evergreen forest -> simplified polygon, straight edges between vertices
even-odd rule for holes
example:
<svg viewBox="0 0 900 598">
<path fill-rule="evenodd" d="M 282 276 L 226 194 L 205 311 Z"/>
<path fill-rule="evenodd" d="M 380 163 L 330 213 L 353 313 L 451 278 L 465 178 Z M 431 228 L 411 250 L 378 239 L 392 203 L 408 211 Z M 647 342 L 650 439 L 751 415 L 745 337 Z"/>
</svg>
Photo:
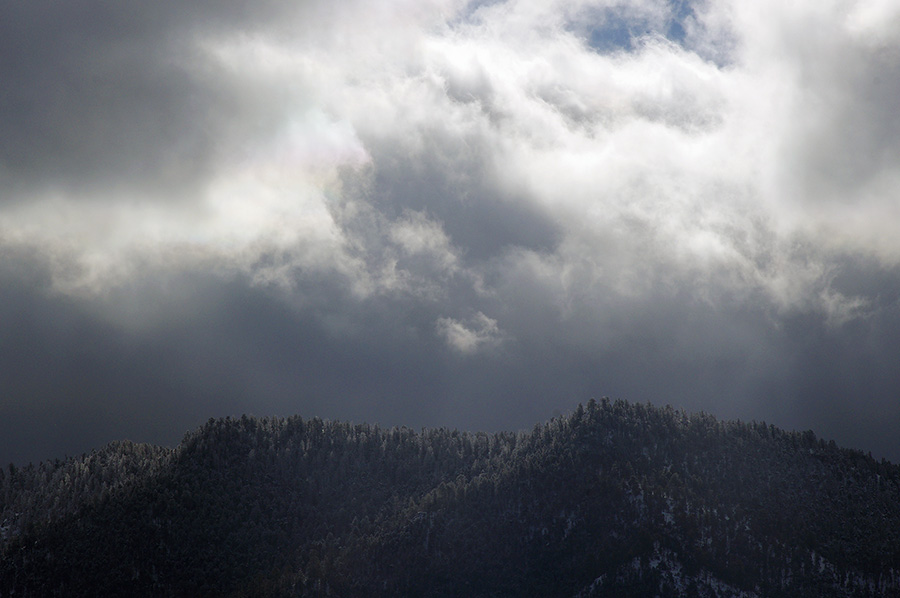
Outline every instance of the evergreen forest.
<svg viewBox="0 0 900 598">
<path fill-rule="evenodd" d="M 242 417 L 210 420 L 173 449 L 122 441 L 74 458 L 0 469 L 0 597 L 62 596 L 317 596 L 814 597 L 900 596 L 900 467 L 816 438 L 813 432 L 790 432 L 762 423 L 723 422 L 707 415 L 602 398 L 524 432 L 470 433 L 446 429 L 387 428 L 319 419 Z"/>
</svg>

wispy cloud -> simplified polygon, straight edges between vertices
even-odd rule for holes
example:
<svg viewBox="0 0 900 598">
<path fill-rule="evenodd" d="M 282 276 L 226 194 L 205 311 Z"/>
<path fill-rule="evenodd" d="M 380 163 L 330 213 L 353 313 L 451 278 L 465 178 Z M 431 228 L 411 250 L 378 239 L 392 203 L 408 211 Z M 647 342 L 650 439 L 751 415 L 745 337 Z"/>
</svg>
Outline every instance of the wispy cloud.
<svg viewBox="0 0 900 598">
<path fill-rule="evenodd" d="M 502 340 L 503 334 L 498 325 L 497 321 L 488 317 L 479 311 L 474 316 L 463 322 L 450 318 L 442 317 L 437 320 L 436 325 L 437 332 L 447 343 L 451 348 L 463 354 L 473 354 L 480 351 L 496 347 Z"/>
</svg>

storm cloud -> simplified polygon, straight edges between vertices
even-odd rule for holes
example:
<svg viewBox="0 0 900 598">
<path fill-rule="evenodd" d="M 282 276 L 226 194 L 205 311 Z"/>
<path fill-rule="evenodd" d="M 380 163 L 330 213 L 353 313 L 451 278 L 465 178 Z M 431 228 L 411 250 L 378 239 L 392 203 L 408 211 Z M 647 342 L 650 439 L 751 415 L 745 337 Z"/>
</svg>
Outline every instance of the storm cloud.
<svg viewBox="0 0 900 598">
<path fill-rule="evenodd" d="M 242 413 L 317 416 L 394 425 L 521 429 L 593 397 L 610 396 L 803 429 L 894 460 L 900 459 L 900 377 L 895 372 L 900 352 L 900 111 L 900 9 L 887 1 L 701 2 L 646 0 L 283 2 L 276 0 L 156 3 L 79 1 L 3 4 L 0 22 L 0 461 L 36 460 L 84 451 L 118 438 L 171 444 L 208 418 Z"/>
</svg>

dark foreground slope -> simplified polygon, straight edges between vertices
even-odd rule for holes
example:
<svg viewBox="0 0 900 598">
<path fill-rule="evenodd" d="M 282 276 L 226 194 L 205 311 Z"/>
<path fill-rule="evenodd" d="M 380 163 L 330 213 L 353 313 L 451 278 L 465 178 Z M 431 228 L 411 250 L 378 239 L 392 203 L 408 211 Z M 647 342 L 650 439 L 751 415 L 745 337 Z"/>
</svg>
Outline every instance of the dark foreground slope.
<svg viewBox="0 0 900 598">
<path fill-rule="evenodd" d="M 900 468 L 815 439 L 813 433 L 788 433 L 764 424 L 721 423 L 708 416 L 602 400 L 525 433 L 465 434 L 454 431 L 393 429 L 294 418 L 212 420 L 173 450 L 119 442 L 82 458 L 3 471 L 0 477 L 0 596 L 424 596 L 900 596 Z"/>
</svg>

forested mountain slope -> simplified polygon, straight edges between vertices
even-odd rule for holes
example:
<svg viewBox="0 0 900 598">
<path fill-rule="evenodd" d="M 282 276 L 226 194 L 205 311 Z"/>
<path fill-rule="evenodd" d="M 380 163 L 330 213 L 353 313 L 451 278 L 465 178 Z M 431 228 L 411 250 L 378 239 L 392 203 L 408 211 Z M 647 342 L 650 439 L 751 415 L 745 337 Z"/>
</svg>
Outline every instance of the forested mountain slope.
<svg viewBox="0 0 900 598">
<path fill-rule="evenodd" d="M 603 399 L 525 433 L 471 434 L 443 429 L 416 431 L 300 418 L 211 420 L 173 450 L 122 442 L 76 459 L 2 470 L 0 477 L 0 596 L 460 596 L 900 596 L 900 468 L 816 439 L 812 432 L 790 433 L 760 423 L 719 422 L 711 417 Z"/>
</svg>

